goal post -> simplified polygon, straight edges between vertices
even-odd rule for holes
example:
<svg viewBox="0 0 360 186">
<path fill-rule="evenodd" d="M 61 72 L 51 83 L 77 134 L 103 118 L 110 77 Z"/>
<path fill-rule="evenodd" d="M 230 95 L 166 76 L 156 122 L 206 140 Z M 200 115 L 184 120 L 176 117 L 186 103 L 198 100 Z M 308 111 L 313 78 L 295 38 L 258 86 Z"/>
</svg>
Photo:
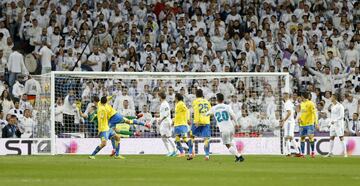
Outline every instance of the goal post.
<svg viewBox="0 0 360 186">
<path fill-rule="evenodd" d="M 279 140 L 279 148 L 282 154 L 282 132 L 277 125 L 276 120 L 282 117 L 282 94 L 285 92 L 290 92 L 290 75 L 287 73 L 234 73 L 230 72 L 216 73 L 182 72 L 85 72 L 53 71 L 50 77 L 51 106 L 49 116 L 51 123 L 50 131 L 51 145 L 51 154 L 62 154 L 57 149 L 57 140 L 69 138 L 96 138 L 96 129 L 92 123 L 83 117 L 90 105 L 91 107 L 91 99 L 95 96 L 113 96 L 111 104 L 122 114 L 130 117 L 140 113 L 149 113 L 144 120 L 150 119 L 154 126 L 149 130 L 142 127 L 131 127 L 130 130 L 141 130 L 143 135 L 140 138 L 152 139 L 159 138 L 157 124 L 158 109 L 159 105 L 156 94 L 159 90 L 166 91 L 168 100 L 173 110 L 174 104 L 173 97 L 176 91 L 184 95 L 188 108 L 191 109 L 191 103 L 194 98 L 193 90 L 199 88 L 203 89 L 205 98 L 214 103 L 214 95 L 219 92 L 223 93 L 226 98 L 226 102 L 239 109 L 234 110 L 238 118 L 238 123 L 249 125 L 247 129 L 239 128 L 237 130 L 236 137 L 266 138 L 266 136 L 275 137 Z M 58 112 L 56 105 L 63 100 L 63 109 L 62 124 L 56 114 Z M 217 138 L 220 136 L 217 128 L 213 121 L 211 123 L 212 137 Z"/>
</svg>

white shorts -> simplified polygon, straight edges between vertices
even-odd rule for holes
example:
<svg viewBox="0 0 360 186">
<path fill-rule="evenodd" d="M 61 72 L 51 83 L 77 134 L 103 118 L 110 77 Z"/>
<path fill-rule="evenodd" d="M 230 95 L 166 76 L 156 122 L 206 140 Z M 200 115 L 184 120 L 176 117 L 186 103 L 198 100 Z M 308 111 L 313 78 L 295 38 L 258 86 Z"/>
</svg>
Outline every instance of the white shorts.
<svg viewBox="0 0 360 186">
<path fill-rule="evenodd" d="M 284 137 L 294 137 L 295 123 L 293 122 L 285 122 L 283 127 L 284 131 Z"/>
<path fill-rule="evenodd" d="M 160 124 L 160 135 L 162 136 L 171 137 L 172 135 L 172 128 L 170 123 L 166 123 L 164 122 Z"/>
<path fill-rule="evenodd" d="M 330 134 L 331 138 L 332 136 L 339 137 L 344 136 L 344 127 L 339 126 L 331 125 L 330 130 Z"/>
<path fill-rule="evenodd" d="M 229 144 L 231 144 L 233 140 L 234 131 L 224 131 L 220 133 L 222 134 L 221 135 L 222 141 L 224 145 Z"/>
</svg>

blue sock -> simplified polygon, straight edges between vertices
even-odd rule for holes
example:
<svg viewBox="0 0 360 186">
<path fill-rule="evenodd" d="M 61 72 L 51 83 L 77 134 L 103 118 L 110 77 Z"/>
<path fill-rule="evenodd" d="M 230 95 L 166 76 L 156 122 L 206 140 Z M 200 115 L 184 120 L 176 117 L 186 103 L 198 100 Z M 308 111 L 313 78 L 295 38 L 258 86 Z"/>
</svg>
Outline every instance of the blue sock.
<svg viewBox="0 0 360 186">
<path fill-rule="evenodd" d="M 191 155 L 193 151 L 193 143 L 191 139 L 189 140 L 188 140 L 187 144 L 189 148 L 189 154 Z"/>
<path fill-rule="evenodd" d="M 143 122 L 139 121 L 135 119 L 133 120 L 132 120 L 134 125 L 139 125 L 143 126 L 146 124 Z"/>
<path fill-rule="evenodd" d="M 209 156 L 210 152 L 210 140 L 205 140 L 204 147 L 204 151 L 206 156 Z"/>
<path fill-rule="evenodd" d="M 310 144 L 311 152 L 314 152 L 314 141 L 310 141 Z"/>
<path fill-rule="evenodd" d="M 102 148 L 98 146 L 96 148 L 91 155 L 91 156 L 95 156 Z"/>
<path fill-rule="evenodd" d="M 302 142 L 300 143 L 301 145 L 301 153 L 304 154 L 305 152 L 305 142 L 300 141 Z"/>
<path fill-rule="evenodd" d="M 180 141 L 178 141 L 176 142 L 177 148 L 180 152 L 180 153 L 184 153 L 182 152 L 184 151 Z"/>
<path fill-rule="evenodd" d="M 116 142 L 114 138 L 111 138 L 111 142 L 113 149 L 116 149 Z"/>
<path fill-rule="evenodd" d="M 115 155 L 118 156 L 119 155 L 120 147 L 120 142 L 119 142 L 116 147 L 115 150 Z"/>
</svg>

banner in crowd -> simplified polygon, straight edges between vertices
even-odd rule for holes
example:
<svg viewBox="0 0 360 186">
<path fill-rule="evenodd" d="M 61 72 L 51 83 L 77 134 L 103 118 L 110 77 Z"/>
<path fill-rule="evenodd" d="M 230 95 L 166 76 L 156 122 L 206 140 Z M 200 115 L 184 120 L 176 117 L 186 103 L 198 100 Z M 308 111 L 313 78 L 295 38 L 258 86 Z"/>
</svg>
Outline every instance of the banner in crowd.
<svg viewBox="0 0 360 186">
<path fill-rule="evenodd" d="M 30 155 L 34 154 L 38 155 L 50 153 L 50 139 L 13 139 L 0 139 L 0 155 Z M 280 138 L 273 137 L 271 138 L 235 138 L 234 143 L 240 153 L 247 154 L 280 155 Z M 157 138 L 130 138 L 121 140 L 121 154 L 167 154 L 166 150 L 161 139 Z M 90 154 L 99 143 L 99 139 L 95 138 L 58 138 L 56 141 L 56 154 Z M 360 137 L 346 137 L 347 149 L 349 155 L 360 155 Z M 216 154 L 225 155 L 229 154 L 228 150 L 222 143 L 221 138 L 213 138 L 211 141 L 211 153 Z M 329 138 L 317 137 L 315 143 L 316 153 L 320 155 L 324 155 L 328 153 L 329 145 Z M 194 145 L 196 153 L 204 154 L 203 147 L 203 141 L 200 139 L 196 139 Z M 334 154 L 339 156 L 343 150 L 339 140 L 335 139 Z M 109 141 L 107 146 L 99 154 L 110 154 L 112 149 L 110 141 Z M 308 143 L 307 142 L 306 149 L 307 155 L 310 151 Z M 183 147 L 187 147 L 184 143 Z"/>
</svg>

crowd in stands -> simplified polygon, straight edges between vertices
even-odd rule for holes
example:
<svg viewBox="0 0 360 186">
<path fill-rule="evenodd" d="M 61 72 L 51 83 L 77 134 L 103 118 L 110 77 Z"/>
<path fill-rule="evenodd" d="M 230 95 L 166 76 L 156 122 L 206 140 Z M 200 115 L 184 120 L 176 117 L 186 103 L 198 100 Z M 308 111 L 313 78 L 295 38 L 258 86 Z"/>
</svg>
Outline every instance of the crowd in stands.
<svg viewBox="0 0 360 186">
<path fill-rule="evenodd" d="M 331 94 L 340 93 L 346 110 L 346 135 L 359 135 L 360 129 L 359 115 L 360 97 L 360 2 L 347 0 L 157 0 L 3 0 L 0 3 L 0 119 L 2 137 L 41 137 L 43 128 L 37 116 L 42 114 L 36 103 L 46 88 L 38 77 L 53 71 L 166 72 L 287 72 L 291 75 L 290 88 L 294 103 L 298 104 L 300 92 L 308 91 L 312 92 L 312 99 L 317 105 L 320 127 L 320 131 L 328 132 L 330 99 Z M 241 126 L 239 136 L 257 136 L 266 135 L 269 131 L 277 136 L 275 129 L 281 116 L 281 90 L 284 84 L 276 79 L 249 77 L 250 78 L 168 81 L 118 80 L 82 79 L 61 78 L 56 82 L 61 91 L 56 92 L 56 120 L 58 133 L 84 132 L 89 136 L 96 136 L 96 130 L 87 117 L 94 96 L 114 95 L 113 106 L 124 115 L 134 115 L 139 112 L 146 114 L 143 119 L 155 121 L 159 105 L 157 93 L 160 89 L 167 91 L 168 102 L 173 106 L 174 92 L 180 92 L 185 95 L 189 108 L 193 99 L 196 88 L 202 88 L 207 99 L 214 101 L 213 97 L 218 92 L 224 93 L 228 101 L 237 112 Z M 157 134 L 155 124 L 153 129 L 144 132 Z"/>
</svg>

